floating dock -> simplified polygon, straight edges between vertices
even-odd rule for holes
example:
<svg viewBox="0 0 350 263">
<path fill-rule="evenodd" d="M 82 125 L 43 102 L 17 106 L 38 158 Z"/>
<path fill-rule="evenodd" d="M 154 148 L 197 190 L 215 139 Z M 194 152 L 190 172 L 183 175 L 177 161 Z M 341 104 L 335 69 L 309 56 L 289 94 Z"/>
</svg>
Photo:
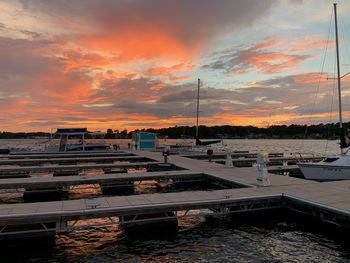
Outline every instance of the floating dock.
<svg viewBox="0 0 350 263">
<path fill-rule="evenodd" d="M 116 156 L 114 157 L 121 156 L 135 156 L 135 154 L 130 152 L 86 152 L 88 151 L 81 152 L 77 152 L 71 151 L 73 152 L 56 152 L 52 153 L 38 152 L 22 152 L 6 154 L 0 154 L 0 159 L 22 159 L 26 158 L 30 159 L 43 158 L 62 158 L 83 157 L 107 157 Z"/>
<path fill-rule="evenodd" d="M 19 172 L 37 172 L 42 173 L 46 172 L 65 171 L 76 171 L 87 170 L 104 169 L 108 169 L 119 168 L 117 169 L 126 168 L 146 168 L 151 162 L 136 162 L 135 163 L 131 163 L 109 164 L 102 164 L 70 165 L 58 165 L 36 166 L 24 166 L 20 167 L 16 166 L 10 166 L 8 167 L 0 166 L 0 174 L 14 173 Z"/>
<path fill-rule="evenodd" d="M 238 158 L 256 158 L 257 156 L 257 154 L 255 153 L 251 153 L 243 151 L 241 152 L 233 152 L 232 151 L 231 156 L 233 159 Z M 208 159 L 208 155 L 205 153 L 190 153 L 192 154 L 187 154 L 181 155 L 184 157 L 201 160 Z M 210 157 L 213 159 L 221 159 L 225 158 L 226 154 L 227 153 L 215 153 Z M 272 157 L 283 157 L 283 153 L 269 153 L 269 156 Z"/>
<path fill-rule="evenodd" d="M 271 186 L 259 187 L 256 180 L 258 173 L 256 167 L 226 168 L 222 164 L 189 158 L 177 155 L 171 155 L 168 159 L 170 163 L 185 170 L 164 171 L 149 173 L 140 173 L 102 174 L 40 178 L 0 179 L 0 189 L 14 189 L 42 187 L 58 187 L 87 184 L 115 183 L 119 181 L 168 180 L 194 180 L 204 177 L 222 183 L 225 189 L 205 191 L 189 191 L 121 196 L 102 196 L 91 198 L 73 200 L 29 203 L 4 204 L 0 205 L 0 238 L 6 239 L 12 236 L 35 233 L 64 231 L 100 225 L 122 224 L 130 222 L 146 222 L 154 220 L 166 220 L 170 218 L 177 218 L 219 214 L 228 214 L 284 208 L 299 212 L 342 227 L 350 227 L 350 181 L 343 181 L 322 183 L 296 178 L 274 174 L 269 174 Z M 160 152 L 137 151 L 135 156 L 156 161 L 153 163 L 163 163 L 163 158 Z M 90 167 L 97 169 L 116 167 L 121 168 L 120 164 L 97 164 Z M 15 167 L 21 171 L 28 169 L 51 169 L 63 166 L 37 167 Z M 145 166 L 148 162 L 123 164 L 123 167 Z M 107 218 L 104 223 L 86 220 L 94 218 Z M 73 165 L 78 169 L 85 169 L 90 165 Z M 147 214 L 158 215 L 150 218 L 142 217 Z M 9 169 L 12 167 L 1 167 L 1 169 Z M 78 156 L 71 155 L 72 159 Z"/>
<path fill-rule="evenodd" d="M 112 156 L 80 157 L 72 156 L 68 159 L 67 157 L 63 158 L 40 158 L 36 159 L 30 158 L 31 159 L 26 158 L 20 159 L 0 159 L 0 167 L 3 165 L 42 165 L 48 163 L 53 164 L 69 162 L 74 163 L 96 163 L 100 162 L 101 163 L 106 161 L 113 162 L 152 162 L 151 159 L 139 156 Z"/>
</svg>

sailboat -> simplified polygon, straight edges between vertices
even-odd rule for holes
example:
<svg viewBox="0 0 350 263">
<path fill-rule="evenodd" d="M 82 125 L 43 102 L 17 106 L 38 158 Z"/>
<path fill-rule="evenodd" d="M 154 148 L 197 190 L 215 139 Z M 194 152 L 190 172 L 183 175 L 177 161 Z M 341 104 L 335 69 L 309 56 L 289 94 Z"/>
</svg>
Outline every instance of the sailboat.
<svg viewBox="0 0 350 263">
<path fill-rule="evenodd" d="M 340 72 L 339 51 L 338 34 L 337 21 L 337 14 L 336 3 L 334 3 L 335 28 L 336 42 L 337 69 L 337 76 L 339 108 L 339 115 L 340 137 L 340 155 L 336 156 L 329 157 L 319 162 L 315 163 L 298 163 L 298 165 L 305 178 L 310 180 L 325 181 L 346 180 L 350 180 L 350 156 L 346 155 L 347 151 L 344 154 L 344 148 L 350 147 L 350 142 L 343 129 L 342 116 L 341 91 L 341 81 Z"/>
<path fill-rule="evenodd" d="M 198 127 L 199 119 L 199 102 L 200 86 L 201 82 L 199 78 L 198 80 L 197 97 L 197 107 L 196 124 L 196 134 L 195 138 L 196 142 L 195 141 L 196 146 L 203 145 L 209 145 L 219 143 L 222 141 L 220 140 L 215 140 L 205 141 L 201 141 L 199 138 L 199 125 Z"/>
</svg>

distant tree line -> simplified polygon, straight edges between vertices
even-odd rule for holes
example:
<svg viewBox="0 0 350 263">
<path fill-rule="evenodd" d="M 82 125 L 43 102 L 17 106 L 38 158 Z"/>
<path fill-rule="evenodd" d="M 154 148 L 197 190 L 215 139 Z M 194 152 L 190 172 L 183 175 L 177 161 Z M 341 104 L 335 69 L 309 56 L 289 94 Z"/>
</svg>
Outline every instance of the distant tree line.
<svg viewBox="0 0 350 263">
<path fill-rule="evenodd" d="M 12 132 L 8 132 L 4 131 L 5 132 L 0 132 L 0 139 L 15 139 L 30 138 L 45 137 L 49 137 L 50 135 L 50 133 L 38 132 L 28 132 L 30 133 L 20 132 L 16 133 Z"/>
<path fill-rule="evenodd" d="M 294 139 L 312 138 L 329 139 L 337 138 L 339 135 L 339 124 L 322 124 L 306 126 L 308 125 L 273 125 L 266 128 L 261 128 L 253 126 L 232 126 L 228 125 L 218 126 L 199 126 L 199 138 L 225 138 L 229 139 L 242 138 L 271 138 Z M 159 137 L 166 136 L 169 138 L 194 138 L 196 129 L 196 126 L 176 126 L 174 127 L 155 129 L 144 129 L 144 131 L 157 133 Z M 345 129 L 350 128 L 350 122 L 343 124 Z"/>
<path fill-rule="evenodd" d="M 333 124 L 303 125 L 273 125 L 265 128 L 261 128 L 253 126 L 232 126 L 228 125 L 216 126 L 199 126 L 199 138 L 225 138 L 229 139 L 242 138 L 270 138 L 293 139 L 305 139 L 309 138 L 316 139 L 334 139 L 339 137 L 339 124 Z M 151 128 L 147 129 L 135 130 L 128 132 L 126 129 L 121 131 L 117 130 L 108 129 L 106 134 L 102 137 L 106 139 L 131 138 L 133 132 L 141 131 L 157 133 L 160 138 L 164 137 L 176 139 L 179 138 L 195 138 L 196 128 L 195 126 L 176 126 L 172 127 L 155 129 Z M 27 133 L 21 132 L 17 133 L 7 132 L 0 132 L 0 139 L 38 138 L 39 137 L 50 137 L 50 133 L 38 132 L 33 132 Z M 342 124 L 345 129 L 350 129 L 350 122 Z M 87 138 L 91 137 L 88 134 Z"/>
</svg>

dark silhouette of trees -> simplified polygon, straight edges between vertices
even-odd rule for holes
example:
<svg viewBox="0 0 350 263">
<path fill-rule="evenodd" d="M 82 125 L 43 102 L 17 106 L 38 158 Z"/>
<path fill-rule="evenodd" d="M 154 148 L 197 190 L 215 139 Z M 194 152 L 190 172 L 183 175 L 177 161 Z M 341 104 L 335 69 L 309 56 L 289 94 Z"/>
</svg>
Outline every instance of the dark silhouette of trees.
<svg viewBox="0 0 350 263">
<path fill-rule="evenodd" d="M 300 125 L 292 124 L 288 126 L 286 125 L 273 125 L 266 128 L 261 128 L 253 126 L 232 126 L 228 125 L 216 126 L 199 126 L 199 138 L 225 138 L 229 139 L 240 138 L 270 138 L 293 139 L 335 139 L 339 137 L 339 123 L 321 124 L 323 123 L 315 125 Z M 196 126 L 173 126 L 175 127 L 161 128 L 157 129 L 151 128 L 140 129 L 143 131 L 157 133 L 160 138 L 164 137 L 171 138 L 195 138 Z M 49 137 L 50 133 L 38 132 L 23 133 L 25 132 L 14 133 L 4 131 L 0 133 L 0 139 L 32 138 L 45 136 Z M 119 131 L 115 129 L 115 134 L 112 129 L 109 128 L 105 138 L 131 138 L 132 133 L 140 130 L 135 130 L 130 132 L 126 130 Z M 350 129 L 350 122 L 348 122 L 343 124 L 345 130 Z"/>
<path fill-rule="evenodd" d="M 218 126 L 199 126 L 199 138 L 206 138 L 210 139 L 215 138 L 269 138 L 294 139 L 333 139 L 339 137 L 339 124 L 332 124 L 321 124 L 306 126 L 308 125 L 300 125 L 292 124 L 288 126 L 286 125 L 273 125 L 266 128 L 261 128 L 253 126 L 232 126 L 228 125 Z M 157 133 L 159 137 L 178 138 L 195 138 L 195 126 L 176 126 L 174 127 L 155 129 L 142 129 L 147 132 Z M 350 128 L 350 122 L 342 124 L 346 130 Z"/>
</svg>

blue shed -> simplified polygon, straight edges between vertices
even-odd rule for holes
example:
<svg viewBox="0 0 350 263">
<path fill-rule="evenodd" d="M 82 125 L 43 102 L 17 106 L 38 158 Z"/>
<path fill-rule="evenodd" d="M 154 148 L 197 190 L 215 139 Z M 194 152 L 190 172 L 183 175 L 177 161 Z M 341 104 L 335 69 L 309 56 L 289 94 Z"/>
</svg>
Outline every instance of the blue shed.
<svg viewBox="0 0 350 263">
<path fill-rule="evenodd" d="M 136 132 L 138 133 L 134 133 L 132 138 L 133 142 L 137 145 L 140 150 L 149 149 L 156 149 L 156 148 L 158 145 L 158 141 L 157 137 L 155 133 L 143 132 Z"/>
</svg>

